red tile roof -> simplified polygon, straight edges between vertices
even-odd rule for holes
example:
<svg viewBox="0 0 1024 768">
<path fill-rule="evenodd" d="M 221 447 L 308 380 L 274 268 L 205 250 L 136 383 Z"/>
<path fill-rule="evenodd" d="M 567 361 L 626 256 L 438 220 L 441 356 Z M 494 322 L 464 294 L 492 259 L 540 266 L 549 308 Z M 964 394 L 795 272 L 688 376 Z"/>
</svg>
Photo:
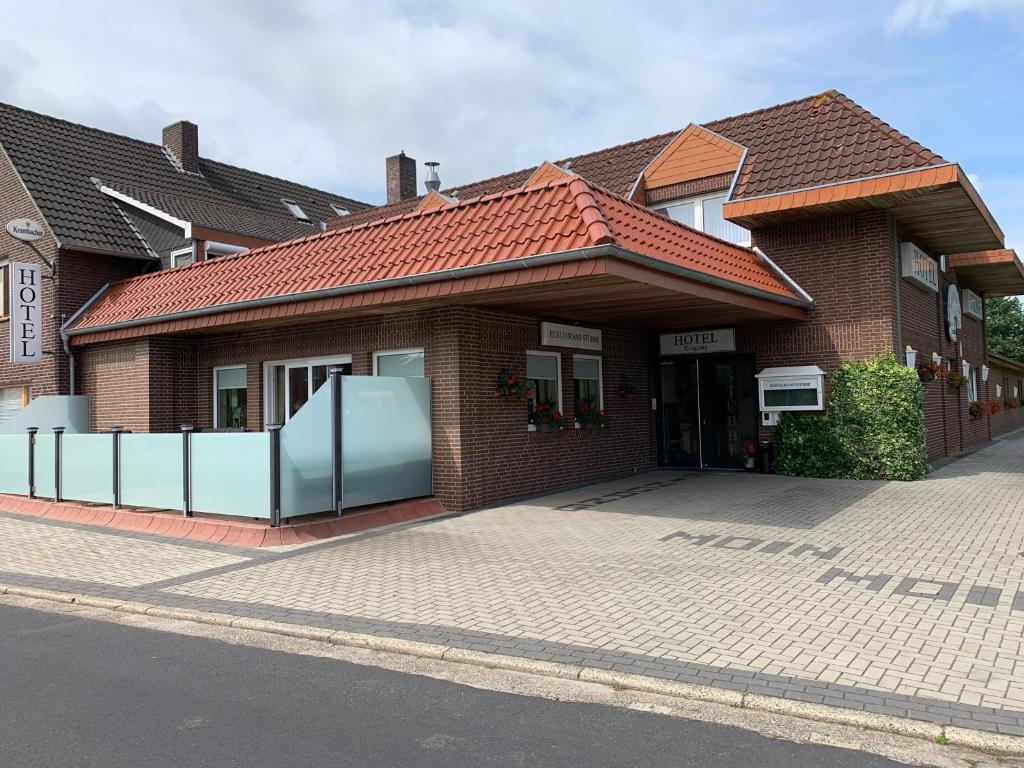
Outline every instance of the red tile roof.
<svg viewBox="0 0 1024 768">
<path fill-rule="evenodd" d="M 697 276 L 712 278 L 738 291 L 801 305 L 807 302 L 756 253 L 679 224 L 572 176 L 543 185 L 482 197 L 361 226 L 337 230 L 179 268 L 140 276 L 115 284 L 85 311 L 72 327 L 72 333 L 125 323 L 156 322 L 193 310 L 230 311 L 242 303 L 286 297 L 305 298 L 324 289 L 363 285 L 390 279 L 432 275 L 443 281 L 455 270 L 608 244 L 656 260 L 667 269 L 682 268 Z"/>
<path fill-rule="evenodd" d="M 839 92 L 832 90 L 816 95 L 703 124 L 708 129 L 748 149 L 733 195 L 733 200 L 946 163 L 944 159 L 898 131 Z M 558 161 L 554 164 L 568 169 L 590 181 L 617 194 L 628 196 L 635 182 L 653 160 L 679 135 L 676 131 Z M 445 194 L 462 199 L 521 187 L 539 166 L 444 190 Z M 328 222 L 331 227 L 347 227 L 415 210 L 419 197 L 365 210 Z"/>
</svg>

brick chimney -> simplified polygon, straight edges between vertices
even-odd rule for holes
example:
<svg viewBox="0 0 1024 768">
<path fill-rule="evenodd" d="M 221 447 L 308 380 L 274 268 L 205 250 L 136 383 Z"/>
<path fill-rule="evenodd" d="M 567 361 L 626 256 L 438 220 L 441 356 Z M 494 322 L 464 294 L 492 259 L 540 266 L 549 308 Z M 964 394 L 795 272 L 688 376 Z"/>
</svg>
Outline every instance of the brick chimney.
<svg viewBox="0 0 1024 768">
<path fill-rule="evenodd" d="M 184 171 L 191 173 L 199 173 L 198 126 L 188 121 L 179 121 L 163 129 L 162 142 L 166 149 L 171 152 Z"/>
<path fill-rule="evenodd" d="M 416 179 L 417 175 L 416 162 L 413 158 L 407 157 L 403 151 L 397 155 L 386 158 L 386 173 L 387 203 L 391 204 L 403 200 L 417 197 Z"/>
</svg>

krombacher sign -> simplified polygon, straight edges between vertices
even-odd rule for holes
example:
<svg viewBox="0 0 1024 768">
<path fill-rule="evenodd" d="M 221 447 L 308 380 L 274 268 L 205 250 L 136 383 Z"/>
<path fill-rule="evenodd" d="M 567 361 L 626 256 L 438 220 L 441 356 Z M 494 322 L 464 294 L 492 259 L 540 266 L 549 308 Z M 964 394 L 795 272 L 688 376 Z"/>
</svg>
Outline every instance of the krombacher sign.
<svg viewBox="0 0 1024 768">
<path fill-rule="evenodd" d="M 665 355 L 684 355 L 735 351 L 735 329 L 729 328 L 722 329 L 696 330 L 660 335 L 660 354 Z"/>
</svg>

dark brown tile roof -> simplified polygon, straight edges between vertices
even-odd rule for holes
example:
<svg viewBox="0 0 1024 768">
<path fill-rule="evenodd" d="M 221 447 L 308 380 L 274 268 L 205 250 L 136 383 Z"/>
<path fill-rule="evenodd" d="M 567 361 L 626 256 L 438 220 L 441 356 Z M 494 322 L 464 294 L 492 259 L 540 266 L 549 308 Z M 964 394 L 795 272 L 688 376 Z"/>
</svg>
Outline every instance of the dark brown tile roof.
<svg viewBox="0 0 1024 768">
<path fill-rule="evenodd" d="M 118 202 L 100 191 L 93 179 L 175 216 L 203 226 L 260 239 L 277 241 L 311 234 L 319 229 L 319 222 L 336 217 L 331 202 L 359 212 L 368 206 L 349 198 L 204 158 L 200 160 L 201 176 L 180 172 L 170 161 L 161 146 L 54 118 L 0 103 L 0 142 L 62 245 L 135 256 L 150 256 L 150 251 L 122 214 Z M 281 198 L 294 199 L 313 220 L 311 224 L 296 220 L 284 207 Z"/>
<path fill-rule="evenodd" d="M 619 195 L 627 195 L 641 172 L 674 137 L 675 133 L 668 133 L 561 160 L 554 164 L 583 177 L 590 182 Z M 513 189 L 524 185 L 537 168 L 532 167 L 507 174 L 443 190 L 443 194 L 463 200 Z M 345 227 L 408 213 L 415 209 L 422 198 L 418 197 L 375 208 L 328 221 L 330 227 Z"/>
<path fill-rule="evenodd" d="M 944 159 L 893 128 L 836 90 L 772 107 L 704 124 L 707 128 L 747 148 L 747 156 L 733 193 L 734 200 L 946 163 Z"/>
<path fill-rule="evenodd" d="M 707 128 L 747 148 L 747 157 L 732 196 L 738 199 L 945 163 L 944 159 L 907 137 L 839 92 L 832 90 L 816 95 L 703 124 Z M 555 162 L 615 194 L 627 195 L 644 169 L 678 135 L 675 131 Z M 462 199 L 512 189 L 525 183 L 536 167 L 445 190 L 445 194 Z M 345 227 L 406 213 L 416 208 L 420 197 L 329 221 L 330 227 Z"/>
</svg>

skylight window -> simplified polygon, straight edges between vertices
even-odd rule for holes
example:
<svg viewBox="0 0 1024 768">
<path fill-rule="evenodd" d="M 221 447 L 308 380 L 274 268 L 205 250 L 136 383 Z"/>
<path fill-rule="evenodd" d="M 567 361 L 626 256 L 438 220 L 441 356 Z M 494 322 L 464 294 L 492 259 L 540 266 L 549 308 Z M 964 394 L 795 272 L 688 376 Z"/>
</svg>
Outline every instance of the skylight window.
<svg viewBox="0 0 1024 768">
<path fill-rule="evenodd" d="M 310 221 L 309 217 L 298 204 L 294 201 L 286 199 L 282 199 L 282 201 L 292 215 L 297 219 L 303 221 Z"/>
<path fill-rule="evenodd" d="M 345 216 L 349 215 L 350 211 L 345 207 L 339 204 L 335 203 L 331 203 L 331 207 L 335 213 L 339 216 Z"/>
</svg>

